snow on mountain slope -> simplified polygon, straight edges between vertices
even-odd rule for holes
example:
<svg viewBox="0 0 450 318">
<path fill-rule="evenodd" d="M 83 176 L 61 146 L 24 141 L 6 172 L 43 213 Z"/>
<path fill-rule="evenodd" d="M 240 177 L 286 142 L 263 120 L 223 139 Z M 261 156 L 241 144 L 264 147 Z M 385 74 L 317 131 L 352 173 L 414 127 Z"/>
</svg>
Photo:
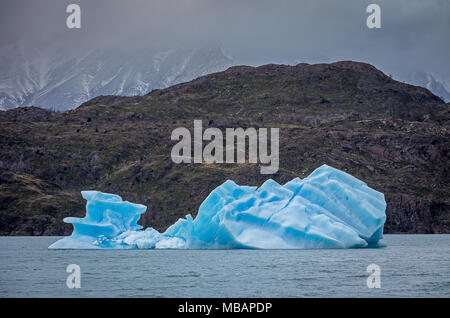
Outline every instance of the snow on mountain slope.
<svg viewBox="0 0 450 318">
<path fill-rule="evenodd" d="M 119 49 L 109 50 L 95 50 L 81 55 L 72 54 L 56 49 L 47 49 L 45 52 L 27 48 L 22 45 L 3 47 L 0 51 L 1 62 L 0 67 L 0 110 L 32 105 L 55 110 L 62 110 L 73 109 L 89 99 L 101 95 L 122 95 L 126 96 L 143 95 L 156 88 L 164 88 L 179 83 L 191 80 L 200 76 L 224 70 L 233 64 L 233 60 L 229 57 L 218 47 L 192 50 L 188 49 L 177 49 L 159 50 L 143 49 L 128 51 Z"/>
<path fill-rule="evenodd" d="M 447 80 L 437 74 L 429 72 L 419 71 L 413 71 L 405 78 L 405 82 L 415 85 L 424 87 L 428 89 L 437 96 L 441 97 L 444 101 L 449 102 L 450 100 L 450 80 Z"/>
</svg>

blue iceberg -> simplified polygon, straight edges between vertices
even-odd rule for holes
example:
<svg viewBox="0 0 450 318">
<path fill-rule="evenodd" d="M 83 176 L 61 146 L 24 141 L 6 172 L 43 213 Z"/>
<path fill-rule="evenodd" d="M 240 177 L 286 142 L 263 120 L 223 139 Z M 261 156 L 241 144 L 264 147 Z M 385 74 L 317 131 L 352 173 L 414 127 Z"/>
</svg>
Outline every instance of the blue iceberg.
<svg viewBox="0 0 450 318">
<path fill-rule="evenodd" d="M 119 196 L 95 191 L 82 191 L 82 195 L 87 201 L 85 218 L 64 218 L 65 222 L 74 224 L 73 234 L 56 242 L 48 248 L 61 249 L 158 249 L 164 248 L 187 249 L 233 249 L 237 248 L 270 249 L 352 248 L 385 246 L 381 241 L 386 215 L 385 216 L 386 203 L 383 194 L 372 189 L 363 182 L 344 172 L 323 164 L 305 179 L 296 178 L 282 186 L 269 178 L 261 187 L 241 186 L 230 180 L 213 190 L 201 205 L 194 220 L 191 215 L 179 220 L 162 233 L 150 227 L 143 231 L 137 223 L 140 217 L 146 210 L 145 206 L 124 201 Z"/>
</svg>

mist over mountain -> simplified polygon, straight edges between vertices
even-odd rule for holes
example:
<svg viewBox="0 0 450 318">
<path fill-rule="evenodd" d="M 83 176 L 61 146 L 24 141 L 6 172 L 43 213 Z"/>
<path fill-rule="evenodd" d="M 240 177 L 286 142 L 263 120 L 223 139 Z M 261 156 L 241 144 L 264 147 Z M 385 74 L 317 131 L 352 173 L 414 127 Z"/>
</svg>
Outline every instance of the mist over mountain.
<svg viewBox="0 0 450 318">
<path fill-rule="evenodd" d="M 443 0 L 380 0 L 376 3 L 381 7 L 381 29 L 369 29 L 366 25 L 368 3 L 350 0 L 335 1 L 323 0 L 310 1 L 302 0 L 262 1 L 232 0 L 188 0 L 184 1 L 160 0 L 115 0 L 77 0 L 81 8 L 81 29 L 69 29 L 66 25 L 66 2 L 51 0 L 17 0 L 0 2 L 0 109 L 31 105 L 60 110 L 73 108 L 98 95 L 110 94 L 137 95 L 224 69 L 231 65 L 257 66 L 271 63 L 293 65 L 300 63 L 330 63 L 343 60 L 359 61 L 370 64 L 397 80 L 424 87 L 445 100 L 450 101 L 450 66 L 448 62 L 450 18 L 450 2 Z M 223 54 L 221 47 L 229 54 Z"/>
<path fill-rule="evenodd" d="M 165 88 L 175 84 L 188 81 L 200 76 L 224 70 L 233 64 L 233 60 L 223 52 L 220 47 L 213 47 L 193 49 L 153 49 L 149 48 L 129 49 L 97 49 L 84 52 L 71 52 L 58 47 L 39 49 L 18 44 L 6 47 L 1 50 L 0 79 L 0 109 L 4 110 L 22 106 L 38 106 L 43 108 L 61 111 L 75 108 L 92 98 L 102 95 L 115 95 L 132 96 L 148 94 L 152 89 Z"/>
</svg>

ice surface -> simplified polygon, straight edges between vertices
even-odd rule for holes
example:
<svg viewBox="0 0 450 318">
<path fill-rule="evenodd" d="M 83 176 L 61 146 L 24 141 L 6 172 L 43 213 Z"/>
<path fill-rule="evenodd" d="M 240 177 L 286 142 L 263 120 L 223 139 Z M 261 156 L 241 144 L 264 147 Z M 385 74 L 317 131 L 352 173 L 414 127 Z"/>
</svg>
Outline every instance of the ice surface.
<svg viewBox="0 0 450 318">
<path fill-rule="evenodd" d="M 87 214 L 85 218 L 67 218 L 63 221 L 73 224 L 74 230 L 71 236 L 63 238 L 49 247 L 59 249 L 69 248 L 74 249 L 134 248 L 144 249 L 163 248 L 188 249 L 225 249 L 242 248 L 275 249 L 332 248 L 350 248 L 383 246 L 381 240 L 385 218 L 386 203 L 383 194 L 368 187 L 365 183 L 346 173 L 324 164 L 304 179 L 296 178 L 282 186 L 269 178 L 261 187 L 240 186 L 230 180 L 213 190 L 201 205 L 195 220 L 188 214 L 185 219 L 180 219 L 162 234 L 150 227 L 143 232 L 137 222 L 140 216 L 146 210 L 145 206 L 124 201 L 119 196 L 95 191 L 83 191 L 82 195 L 87 201 Z"/>
<path fill-rule="evenodd" d="M 50 248 L 65 248 L 84 249 L 107 248 L 131 248 L 128 244 L 119 242 L 118 238 L 127 234 L 138 233 L 142 228 L 137 222 L 142 214 L 147 210 L 146 206 L 132 203 L 126 201 L 122 201 L 121 197 L 113 194 L 108 194 L 96 191 L 81 191 L 83 198 L 87 200 L 86 210 L 86 214 L 85 218 L 68 217 L 64 219 L 64 222 L 73 224 L 74 230 L 71 236 L 63 238 L 50 246 Z"/>
</svg>

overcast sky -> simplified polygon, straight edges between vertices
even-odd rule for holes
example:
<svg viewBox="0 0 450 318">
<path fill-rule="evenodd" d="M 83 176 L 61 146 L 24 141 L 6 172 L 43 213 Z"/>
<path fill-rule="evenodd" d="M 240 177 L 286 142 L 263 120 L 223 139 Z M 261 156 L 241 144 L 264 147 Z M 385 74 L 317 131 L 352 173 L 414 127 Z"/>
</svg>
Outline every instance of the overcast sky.
<svg viewBox="0 0 450 318">
<path fill-rule="evenodd" d="M 131 48 L 144 46 L 157 47 L 171 47 L 219 45 L 232 56 L 237 64 L 258 65 L 268 63 L 326 62 L 340 60 L 355 60 L 369 62 L 380 68 L 396 66 L 406 69 L 411 67 L 438 72 L 450 78 L 450 0 L 372 0 L 368 1 L 352 0 L 312 0 L 308 1 L 290 0 L 96 0 L 69 1 L 61 0 L 1 0 L 0 5 L 0 45 L 22 41 L 39 47 L 57 43 L 69 48 L 79 49 L 124 46 Z M 69 3 L 78 3 L 81 7 L 81 30 L 68 29 L 65 22 L 68 15 L 65 10 Z M 381 6 L 381 29 L 368 29 L 366 25 L 366 6 L 374 2 Z"/>
</svg>

